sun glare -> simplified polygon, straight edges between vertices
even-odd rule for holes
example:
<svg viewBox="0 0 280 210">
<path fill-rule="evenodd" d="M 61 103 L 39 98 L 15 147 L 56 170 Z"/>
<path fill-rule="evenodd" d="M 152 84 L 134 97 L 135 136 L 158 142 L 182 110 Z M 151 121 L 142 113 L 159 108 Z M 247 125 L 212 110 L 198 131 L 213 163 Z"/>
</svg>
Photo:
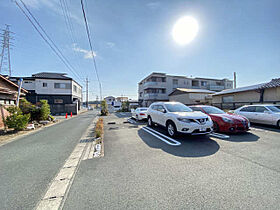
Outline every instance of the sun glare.
<svg viewBox="0 0 280 210">
<path fill-rule="evenodd" d="M 185 16 L 185 17 L 180 18 L 175 24 L 173 28 L 172 33 L 173 38 L 178 44 L 183 45 L 190 43 L 196 36 L 198 32 L 199 28 L 198 23 L 194 18 L 189 16 Z"/>
</svg>

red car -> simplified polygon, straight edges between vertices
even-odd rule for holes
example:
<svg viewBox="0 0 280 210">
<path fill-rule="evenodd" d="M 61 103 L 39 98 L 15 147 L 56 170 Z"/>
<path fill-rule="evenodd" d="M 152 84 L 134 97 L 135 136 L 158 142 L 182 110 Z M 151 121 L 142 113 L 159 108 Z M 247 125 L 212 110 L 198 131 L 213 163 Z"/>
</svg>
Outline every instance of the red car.
<svg viewBox="0 0 280 210">
<path fill-rule="evenodd" d="M 245 132 L 249 130 L 250 124 L 249 120 L 245 117 L 239 115 L 233 114 L 229 114 L 220 109 L 216 107 L 204 105 L 198 105 L 194 106 L 189 107 L 195 111 L 200 111 L 210 116 L 213 122 L 213 128 L 214 132 L 231 132 L 229 133 Z"/>
</svg>

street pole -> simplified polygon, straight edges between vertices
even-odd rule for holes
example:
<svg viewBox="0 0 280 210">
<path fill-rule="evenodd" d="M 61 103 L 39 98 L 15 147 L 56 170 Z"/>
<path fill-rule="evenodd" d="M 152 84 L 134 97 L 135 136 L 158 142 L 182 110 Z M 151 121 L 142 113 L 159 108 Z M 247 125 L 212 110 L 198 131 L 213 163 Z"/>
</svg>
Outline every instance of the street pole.
<svg viewBox="0 0 280 210">
<path fill-rule="evenodd" d="M 88 78 L 86 78 L 86 106 L 88 110 L 88 104 L 89 106 L 88 101 Z"/>
<path fill-rule="evenodd" d="M 17 97 L 16 106 L 19 106 L 19 102 L 21 90 L 23 80 L 24 79 L 20 78 L 19 88 L 18 89 L 18 93 Z"/>
</svg>

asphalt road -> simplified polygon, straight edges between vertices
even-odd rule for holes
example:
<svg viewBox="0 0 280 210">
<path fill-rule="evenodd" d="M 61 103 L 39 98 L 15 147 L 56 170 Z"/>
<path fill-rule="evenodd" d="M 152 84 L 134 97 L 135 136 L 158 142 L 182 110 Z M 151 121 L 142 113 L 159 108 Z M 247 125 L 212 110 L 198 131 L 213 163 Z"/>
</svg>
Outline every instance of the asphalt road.
<svg viewBox="0 0 280 210">
<path fill-rule="evenodd" d="M 47 190 L 48 185 L 61 168 L 68 157 L 93 119 L 96 115 L 94 111 L 89 111 L 91 112 L 84 113 L 72 119 L 65 120 L 63 122 L 53 126 L 45 128 L 39 132 L 29 135 L 0 147 L 0 209 L 33 209 Z"/>
<path fill-rule="evenodd" d="M 66 200 L 64 209 L 279 209 L 280 203 L 280 190 L 279 186 L 280 180 L 280 131 L 276 129 L 263 127 L 253 128 L 252 133 L 231 136 L 231 138 L 226 140 L 210 137 L 190 137 L 182 136 L 177 139 L 182 144 L 178 146 L 171 146 L 167 144 L 143 130 L 140 125 L 136 125 L 124 123 L 126 116 L 118 114 L 118 118 L 113 115 L 105 118 L 105 157 L 82 161 Z M 106 124 L 111 121 L 117 124 Z"/>
</svg>

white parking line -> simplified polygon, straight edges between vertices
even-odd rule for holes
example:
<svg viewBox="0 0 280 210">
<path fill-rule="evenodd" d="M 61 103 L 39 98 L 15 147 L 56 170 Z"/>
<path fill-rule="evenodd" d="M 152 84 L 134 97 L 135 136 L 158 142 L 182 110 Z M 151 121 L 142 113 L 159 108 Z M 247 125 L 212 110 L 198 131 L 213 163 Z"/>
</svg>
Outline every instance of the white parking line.
<svg viewBox="0 0 280 210">
<path fill-rule="evenodd" d="M 174 146 L 178 146 L 182 144 L 180 142 L 173 139 L 167 136 L 148 127 L 143 127 L 142 129 L 154 136 L 161 140 L 162 141 L 168 144 Z M 165 140 L 168 139 L 170 141 Z M 175 143 L 170 143 L 173 142 Z M 164 138 L 162 138 L 163 136 Z M 166 139 L 164 139 L 165 137 Z"/>
<path fill-rule="evenodd" d="M 230 136 L 218 133 L 211 133 L 208 135 L 215 137 L 223 139 L 229 139 L 230 137 Z"/>
</svg>

